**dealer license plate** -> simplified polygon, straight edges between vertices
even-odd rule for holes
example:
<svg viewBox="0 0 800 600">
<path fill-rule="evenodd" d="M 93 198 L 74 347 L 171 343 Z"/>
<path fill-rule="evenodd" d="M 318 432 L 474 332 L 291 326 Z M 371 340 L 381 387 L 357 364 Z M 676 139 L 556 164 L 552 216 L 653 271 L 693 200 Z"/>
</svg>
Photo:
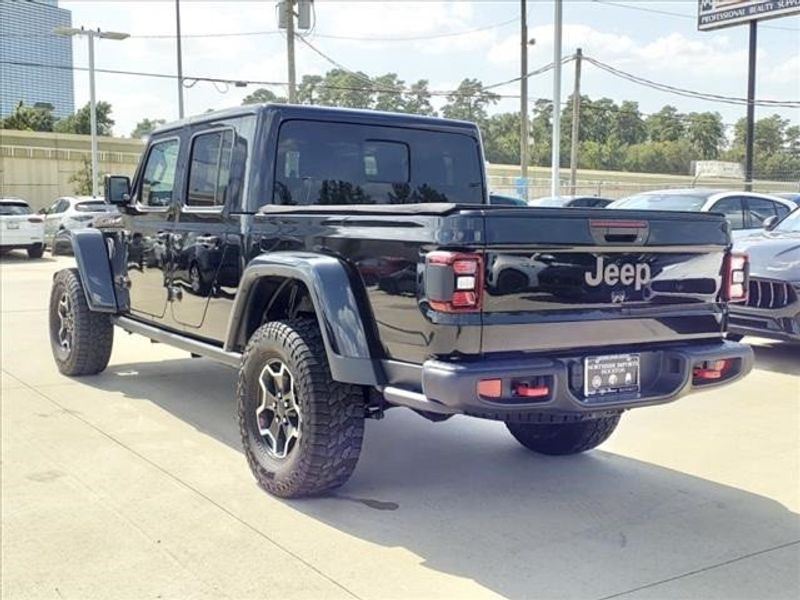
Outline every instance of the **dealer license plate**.
<svg viewBox="0 0 800 600">
<path fill-rule="evenodd" d="M 584 363 L 584 396 L 589 397 L 613 393 L 627 393 L 640 391 L 640 354 L 618 354 L 605 356 L 587 357 Z"/>
</svg>

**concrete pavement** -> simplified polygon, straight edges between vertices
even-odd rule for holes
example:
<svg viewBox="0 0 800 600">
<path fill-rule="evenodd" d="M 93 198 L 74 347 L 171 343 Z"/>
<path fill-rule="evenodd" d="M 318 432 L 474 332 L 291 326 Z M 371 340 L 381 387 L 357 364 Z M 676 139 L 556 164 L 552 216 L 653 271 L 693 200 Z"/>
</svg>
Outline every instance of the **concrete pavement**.
<svg viewBox="0 0 800 600">
<path fill-rule="evenodd" d="M 553 458 L 534 455 L 517 445 L 501 424 L 458 417 L 436 425 L 400 408 L 389 412 L 385 420 L 368 422 L 364 451 L 354 478 L 333 497 L 290 502 L 275 500 L 257 488 L 242 456 L 234 412 L 234 370 L 117 331 L 110 367 L 96 378 L 68 379 L 57 373 L 50 355 L 46 309 L 52 272 L 71 263 L 69 258 L 30 260 L 15 252 L 0 260 L 2 367 L 2 598 L 10 598 L 467 598 L 797 598 L 800 591 L 800 349 L 758 341 L 758 370 L 735 386 L 690 397 L 675 404 L 629 412 L 615 435 L 598 450 L 579 457 Z"/>
</svg>

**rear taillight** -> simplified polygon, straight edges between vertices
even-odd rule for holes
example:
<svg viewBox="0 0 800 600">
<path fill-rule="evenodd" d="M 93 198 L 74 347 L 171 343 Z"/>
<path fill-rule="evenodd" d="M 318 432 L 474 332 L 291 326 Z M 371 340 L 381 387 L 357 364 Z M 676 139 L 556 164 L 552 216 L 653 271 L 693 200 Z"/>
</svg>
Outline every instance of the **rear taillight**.
<svg viewBox="0 0 800 600">
<path fill-rule="evenodd" d="M 748 256 L 745 254 L 732 253 L 726 256 L 724 277 L 723 278 L 723 299 L 729 302 L 746 302 L 748 294 L 748 285 L 749 263 Z"/>
<path fill-rule="evenodd" d="M 427 300 L 433 309 L 442 312 L 474 312 L 480 310 L 483 279 L 483 255 L 444 251 L 430 252 L 426 257 L 426 285 L 425 289 Z"/>
<path fill-rule="evenodd" d="M 27 220 L 28 222 L 33 223 L 42 223 L 44 222 L 43 218 L 33 216 L 35 217 L 28 217 Z"/>
</svg>

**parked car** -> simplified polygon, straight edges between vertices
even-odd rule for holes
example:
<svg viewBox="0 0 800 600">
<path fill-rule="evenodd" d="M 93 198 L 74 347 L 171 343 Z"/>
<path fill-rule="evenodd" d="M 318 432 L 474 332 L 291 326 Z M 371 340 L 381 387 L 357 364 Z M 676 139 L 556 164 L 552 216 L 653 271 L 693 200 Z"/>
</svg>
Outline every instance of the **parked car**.
<svg viewBox="0 0 800 600">
<path fill-rule="evenodd" d="M 782 198 L 791 202 L 800 207 L 800 192 L 787 192 L 785 193 L 777 193 L 773 195 Z"/>
<path fill-rule="evenodd" d="M 614 200 L 593 196 L 573 196 L 567 195 L 557 197 L 544 197 L 531 200 L 528 204 L 535 207 L 558 207 L 581 208 L 604 208 Z"/>
<path fill-rule="evenodd" d="M 318 495 L 343 484 L 354 470 L 362 447 L 366 419 L 382 417 L 386 410 L 404 406 L 436 422 L 458 414 L 501 421 L 520 444 L 536 453 L 571 455 L 597 447 L 612 434 L 625 410 L 669 402 L 690 393 L 732 383 L 752 370 L 752 348 L 723 339 L 728 302 L 744 296 L 747 257 L 730 254 L 731 238 L 721 214 L 677 215 L 639 211 L 572 210 L 489 206 L 479 131 L 475 124 L 429 117 L 295 105 L 256 105 L 200 115 L 156 130 L 150 137 L 135 178 L 109 176 L 105 196 L 120 207 L 122 227 L 73 230 L 77 268 L 60 270 L 54 277 L 49 316 L 49 339 L 58 370 L 69 376 L 97 374 L 108 366 L 115 326 L 237 368 L 237 413 L 244 452 L 255 478 L 265 490 L 282 497 Z M 195 285 L 190 260 L 196 260 L 203 285 Z"/>
<path fill-rule="evenodd" d="M 489 203 L 493 205 L 525 207 L 529 204 L 523 199 L 502 194 L 490 193 L 489 199 Z"/>
<path fill-rule="evenodd" d="M 750 192 L 713 190 L 697 188 L 653 191 L 636 194 L 616 201 L 608 205 L 608 209 L 661 210 L 675 211 L 712 212 L 724 214 L 731 226 L 735 239 L 760 231 L 764 226 L 765 221 L 771 217 L 782 218 L 789 214 L 796 207 L 791 201 L 775 196 Z"/>
<path fill-rule="evenodd" d="M 44 250 L 44 223 L 41 216 L 35 215 L 27 202 L 18 198 L 0 198 L 0 254 L 16 249 L 26 249 L 30 258 L 41 258 Z"/>
<path fill-rule="evenodd" d="M 117 212 L 117 207 L 107 204 L 103 198 L 96 198 L 89 196 L 66 196 L 58 198 L 44 213 L 45 227 L 45 243 L 51 250 L 56 247 L 55 238 L 61 232 L 86 227 L 95 217 L 112 212 Z M 59 240 L 61 243 L 67 237 L 62 233 Z M 64 245 L 59 243 L 59 249 Z"/>
<path fill-rule="evenodd" d="M 750 258 L 750 270 L 749 293 L 746 302 L 732 304 L 729 322 L 730 337 L 737 340 L 746 335 L 752 335 L 786 341 L 800 342 L 800 250 L 800 207 L 768 230 L 738 240 L 735 245 L 737 251 L 746 252 Z"/>
</svg>

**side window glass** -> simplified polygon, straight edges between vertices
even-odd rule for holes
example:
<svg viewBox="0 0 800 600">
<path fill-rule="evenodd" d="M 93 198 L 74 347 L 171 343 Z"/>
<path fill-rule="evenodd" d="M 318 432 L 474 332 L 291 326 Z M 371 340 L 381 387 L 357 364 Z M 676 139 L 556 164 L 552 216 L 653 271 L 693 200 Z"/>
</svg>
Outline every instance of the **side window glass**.
<svg viewBox="0 0 800 600">
<path fill-rule="evenodd" d="M 781 219 L 787 215 L 790 211 L 787 207 L 781 204 L 775 204 L 775 208 L 777 212 L 778 217 Z"/>
<path fill-rule="evenodd" d="M 745 228 L 742 204 L 741 198 L 737 197 L 730 197 L 719 201 L 712 207 L 712 212 L 724 214 L 733 229 L 738 230 Z"/>
<path fill-rule="evenodd" d="M 189 175 L 189 186 L 186 205 L 196 207 L 211 207 L 222 206 L 226 201 L 231 172 L 231 162 L 233 151 L 233 133 L 230 129 L 198 135 L 193 139 Z"/>
<path fill-rule="evenodd" d="M 747 217 L 746 222 L 748 228 L 759 228 L 763 227 L 763 222 L 768 218 L 776 215 L 775 204 L 771 201 L 761 198 L 747 197 Z"/>
<path fill-rule="evenodd" d="M 150 150 L 142 179 L 139 202 L 148 207 L 167 207 L 173 198 L 179 143 L 177 138 L 155 143 Z"/>
</svg>

